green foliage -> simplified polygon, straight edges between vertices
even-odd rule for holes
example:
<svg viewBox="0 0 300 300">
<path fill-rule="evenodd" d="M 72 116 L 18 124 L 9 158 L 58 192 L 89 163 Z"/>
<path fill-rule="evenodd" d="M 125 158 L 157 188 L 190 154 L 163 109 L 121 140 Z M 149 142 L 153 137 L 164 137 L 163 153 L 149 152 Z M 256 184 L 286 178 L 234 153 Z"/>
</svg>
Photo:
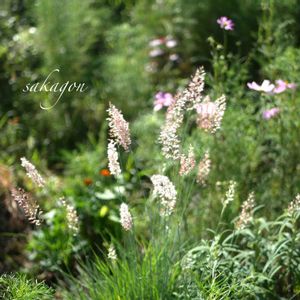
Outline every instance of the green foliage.
<svg viewBox="0 0 300 300">
<path fill-rule="evenodd" d="M 37 300 L 35 299 L 48 300 L 53 299 L 53 290 L 48 287 L 43 283 L 39 283 L 31 279 L 28 279 L 25 275 L 19 274 L 13 275 L 2 275 L 0 278 L 0 298 L 8 300 Z"/>
</svg>

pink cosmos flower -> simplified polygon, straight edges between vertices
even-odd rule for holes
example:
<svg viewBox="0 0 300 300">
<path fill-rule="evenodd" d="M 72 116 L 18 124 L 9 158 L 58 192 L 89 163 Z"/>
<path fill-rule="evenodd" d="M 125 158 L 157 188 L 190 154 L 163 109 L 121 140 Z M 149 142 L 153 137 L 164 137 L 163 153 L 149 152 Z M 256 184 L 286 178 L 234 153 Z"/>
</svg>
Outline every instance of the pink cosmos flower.
<svg viewBox="0 0 300 300">
<path fill-rule="evenodd" d="M 222 29 L 228 30 L 232 31 L 234 29 L 234 25 L 233 21 L 225 16 L 223 16 L 218 19 L 217 18 L 217 23 L 219 24 Z"/>
<path fill-rule="evenodd" d="M 269 93 L 271 93 L 275 87 L 274 83 L 273 85 L 269 80 L 264 80 L 261 85 L 259 85 L 255 82 L 247 83 L 248 88 L 254 90 Z"/>
<path fill-rule="evenodd" d="M 155 99 L 156 99 L 154 103 L 154 111 L 158 111 L 164 107 L 165 106 L 170 106 L 174 100 L 172 94 L 163 92 L 159 92 L 155 95 Z"/>
<path fill-rule="evenodd" d="M 279 114 L 280 110 L 279 108 L 275 107 L 264 111 L 262 115 L 265 120 L 268 120 L 274 117 L 278 114 Z"/>
<path fill-rule="evenodd" d="M 294 89 L 296 88 L 296 84 L 294 83 L 289 83 L 286 81 L 279 79 L 280 80 L 276 80 L 276 85 L 273 91 L 276 95 L 277 94 L 284 92 L 287 89 Z"/>
</svg>

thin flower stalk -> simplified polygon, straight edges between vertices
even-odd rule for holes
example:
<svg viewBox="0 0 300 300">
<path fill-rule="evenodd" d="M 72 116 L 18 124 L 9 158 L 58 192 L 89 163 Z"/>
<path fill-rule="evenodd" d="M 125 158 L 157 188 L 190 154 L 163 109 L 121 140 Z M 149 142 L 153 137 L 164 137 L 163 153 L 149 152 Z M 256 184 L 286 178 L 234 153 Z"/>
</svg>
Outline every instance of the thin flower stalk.
<svg viewBox="0 0 300 300">
<path fill-rule="evenodd" d="M 174 185 L 169 179 L 167 176 L 157 174 L 152 176 L 151 175 L 151 180 L 154 187 L 153 193 L 154 197 L 158 197 L 160 199 L 161 205 L 162 207 L 160 212 L 161 216 L 167 216 L 171 215 L 174 210 L 176 204 L 177 192 Z"/>
<path fill-rule="evenodd" d="M 18 189 L 12 189 L 11 193 L 13 198 L 23 210 L 29 222 L 38 226 L 41 225 L 41 221 L 39 218 L 39 216 L 42 212 L 39 207 L 39 206 L 35 200 L 21 188 L 16 188 Z"/>
<path fill-rule="evenodd" d="M 110 138 L 114 140 L 117 144 L 123 147 L 125 151 L 128 151 L 131 144 L 131 142 L 129 126 L 128 122 L 124 119 L 123 115 L 120 110 L 117 109 L 113 104 L 109 103 L 109 107 L 107 111 L 109 116 L 107 120 L 109 121 L 109 132 Z"/>
<path fill-rule="evenodd" d="M 45 185 L 45 181 L 43 178 L 37 170 L 35 166 L 24 157 L 20 158 L 22 167 L 24 167 L 27 173 L 27 175 L 36 185 L 40 187 L 44 187 Z"/>
</svg>

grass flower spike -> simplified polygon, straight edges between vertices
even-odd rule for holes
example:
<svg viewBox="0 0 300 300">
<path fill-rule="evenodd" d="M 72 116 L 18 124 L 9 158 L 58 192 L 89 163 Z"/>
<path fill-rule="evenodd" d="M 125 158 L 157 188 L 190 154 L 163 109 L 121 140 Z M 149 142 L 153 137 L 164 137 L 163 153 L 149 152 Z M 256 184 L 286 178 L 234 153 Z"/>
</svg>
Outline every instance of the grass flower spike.
<svg viewBox="0 0 300 300">
<path fill-rule="evenodd" d="M 44 187 L 45 183 L 45 181 L 38 171 L 37 170 L 35 166 L 31 163 L 24 157 L 21 158 L 21 163 L 22 167 L 24 167 L 27 173 L 27 176 L 32 179 L 32 181 L 40 187 Z"/>
<path fill-rule="evenodd" d="M 117 256 L 115 248 L 113 245 L 110 245 L 109 249 L 108 250 L 108 256 L 107 254 L 108 259 L 112 260 L 110 261 L 115 261 L 117 260 Z"/>
<path fill-rule="evenodd" d="M 109 108 L 107 111 L 109 116 L 107 120 L 109 121 L 109 132 L 111 139 L 112 139 L 119 145 L 123 147 L 125 151 L 128 151 L 131 143 L 130 133 L 129 129 L 129 125 L 127 121 L 126 122 L 122 114 L 113 104 L 109 103 Z"/>
<path fill-rule="evenodd" d="M 11 192 L 13 198 L 24 211 L 25 215 L 29 221 L 29 222 L 38 226 L 42 223 L 41 222 L 39 218 L 39 215 L 41 212 L 38 205 L 35 200 L 28 195 L 23 189 L 19 188 L 17 189 L 13 189 Z"/>
<path fill-rule="evenodd" d="M 108 144 L 107 154 L 108 158 L 108 166 L 110 174 L 117 176 L 121 174 L 121 170 L 120 165 L 118 159 L 118 154 L 115 143 L 114 141 L 110 140 Z"/>
<path fill-rule="evenodd" d="M 79 230 L 79 221 L 77 213 L 74 207 L 68 203 L 66 201 L 64 198 L 61 198 L 60 201 L 61 205 L 66 209 L 66 215 L 68 227 L 72 232 L 77 233 Z"/>
<path fill-rule="evenodd" d="M 120 207 L 120 219 L 121 225 L 125 231 L 127 231 L 131 230 L 133 223 L 132 217 L 130 212 L 129 211 L 128 205 L 124 203 L 122 203 Z"/>
<path fill-rule="evenodd" d="M 253 210 L 255 203 L 254 193 L 252 192 L 251 192 L 248 197 L 246 201 L 244 202 L 242 206 L 242 210 L 236 223 L 236 228 L 239 229 L 243 229 L 248 225 L 252 218 L 253 214 Z"/>
<path fill-rule="evenodd" d="M 183 154 L 181 155 L 180 162 L 180 169 L 179 174 L 182 176 L 189 174 L 195 166 L 196 163 L 195 158 L 194 149 L 192 145 L 191 144 L 189 148 L 188 154 L 187 156 Z"/>
<path fill-rule="evenodd" d="M 156 174 L 158 175 L 155 175 L 151 176 L 151 180 L 154 187 L 153 193 L 155 197 L 157 197 L 160 199 L 162 207 L 161 210 L 161 215 L 164 216 L 170 216 L 173 211 L 175 207 L 176 203 L 177 192 L 174 185 L 173 184 L 169 179 L 167 176 Z"/>
<path fill-rule="evenodd" d="M 206 151 L 203 158 L 199 163 L 198 165 L 197 182 L 201 184 L 201 185 L 205 185 L 207 180 L 207 178 L 210 172 L 211 166 L 211 161 L 210 156 L 208 151 Z"/>
</svg>

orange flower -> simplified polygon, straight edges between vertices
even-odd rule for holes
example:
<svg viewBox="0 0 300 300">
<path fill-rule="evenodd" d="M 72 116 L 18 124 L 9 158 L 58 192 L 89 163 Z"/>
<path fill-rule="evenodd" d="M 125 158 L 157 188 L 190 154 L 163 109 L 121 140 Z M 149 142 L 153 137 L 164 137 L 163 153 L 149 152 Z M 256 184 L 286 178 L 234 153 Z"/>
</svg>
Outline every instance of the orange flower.
<svg viewBox="0 0 300 300">
<path fill-rule="evenodd" d="M 19 124 L 20 120 L 20 118 L 19 117 L 15 117 L 11 119 L 7 122 L 11 125 L 15 125 Z"/>
<path fill-rule="evenodd" d="M 88 186 L 92 184 L 93 182 L 93 180 L 89 178 L 85 178 L 83 181 L 86 186 Z"/>
<path fill-rule="evenodd" d="M 110 171 L 107 169 L 103 169 L 99 171 L 99 174 L 103 176 L 107 177 L 111 175 Z"/>
</svg>

